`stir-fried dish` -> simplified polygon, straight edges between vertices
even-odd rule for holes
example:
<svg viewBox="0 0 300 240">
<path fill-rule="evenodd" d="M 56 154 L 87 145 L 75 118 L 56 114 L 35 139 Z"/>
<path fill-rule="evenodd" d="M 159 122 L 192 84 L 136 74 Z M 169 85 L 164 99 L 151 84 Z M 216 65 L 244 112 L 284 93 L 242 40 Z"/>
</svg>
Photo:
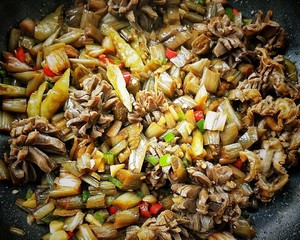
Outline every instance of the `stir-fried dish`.
<svg viewBox="0 0 300 240">
<path fill-rule="evenodd" d="M 266 203 L 289 181 L 288 169 L 297 165 L 300 141 L 299 106 L 300 91 L 295 64 L 282 55 L 286 41 L 285 31 L 272 18 L 272 12 L 257 12 L 255 20 L 244 18 L 238 10 L 227 5 L 226 0 L 159 0 L 155 1 L 77 0 L 70 6 L 61 6 L 41 20 L 26 18 L 15 28 L 11 29 L 7 51 L 2 52 L 0 91 L 2 111 L 0 111 L 0 128 L 3 133 L 10 133 L 9 150 L 0 161 L 0 176 L 2 180 L 11 180 L 15 186 L 38 180 L 38 188 L 28 191 L 24 199 L 18 199 L 16 205 L 28 212 L 28 224 L 49 224 L 49 233 L 41 238 L 45 240 L 130 239 L 144 240 L 193 239 L 234 239 L 238 237 L 253 238 L 256 231 L 242 213 L 257 209 L 259 201 Z"/>
</svg>

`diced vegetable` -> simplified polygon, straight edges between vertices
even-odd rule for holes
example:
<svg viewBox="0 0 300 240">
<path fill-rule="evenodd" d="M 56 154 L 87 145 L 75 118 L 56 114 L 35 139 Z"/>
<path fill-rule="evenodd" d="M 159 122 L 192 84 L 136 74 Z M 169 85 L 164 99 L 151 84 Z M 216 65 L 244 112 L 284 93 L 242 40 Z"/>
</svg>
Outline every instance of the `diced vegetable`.
<svg viewBox="0 0 300 240">
<path fill-rule="evenodd" d="M 68 98 L 69 94 L 70 71 L 70 69 L 67 69 L 60 79 L 55 83 L 53 88 L 48 91 L 46 98 L 42 101 L 41 106 L 41 116 L 46 118 L 49 119 L 59 110 Z"/>
<path fill-rule="evenodd" d="M 128 169 L 132 171 L 134 173 L 140 173 L 142 168 L 146 152 L 150 144 L 149 141 L 143 138 L 142 138 L 137 148 L 133 150 L 132 151 L 129 157 L 128 165 Z"/>
<path fill-rule="evenodd" d="M 18 47 L 16 51 L 15 50 L 15 55 L 18 60 L 24 63 L 25 61 L 25 52 L 23 47 Z"/>
<path fill-rule="evenodd" d="M 204 149 L 203 146 L 203 136 L 201 132 L 199 130 L 195 129 L 193 132 L 193 136 L 192 141 L 191 148 L 193 155 L 198 156 L 202 154 L 203 154 Z"/>
<path fill-rule="evenodd" d="M 129 209 L 138 205 L 138 204 L 142 199 L 135 194 L 136 193 L 130 192 L 125 192 L 113 201 L 112 205 L 118 209 L 124 210 Z"/>
<path fill-rule="evenodd" d="M 145 157 L 145 160 L 154 166 L 158 164 L 159 160 L 160 159 L 156 156 L 148 155 Z"/>
<path fill-rule="evenodd" d="M 46 39 L 59 27 L 62 22 L 62 13 L 63 5 L 61 5 L 54 11 L 56 12 L 51 13 L 48 15 L 41 21 L 36 25 L 34 33 L 34 37 L 39 40 L 42 41 Z"/>
<path fill-rule="evenodd" d="M 167 142 L 171 142 L 175 137 L 174 133 L 170 132 L 168 133 L 164 136 L 164 140 Z"/>
<path fill-rule="evenodd" d="M 132 110 L 132 105 L 131 98 L 127 89 L 126 88 L 126 83 L 125 81 L 122 73 L 118 66 L 110 63 L 107 63 L 107 76 L 109 80 L 113 86 L 117 94 L 120 98 L 127 109 L 130 113 Z"/>
<path fill-rule="evenodd" d="M 106 152 L 105 154 L 104 152 L 103 158 L 106 164 L 109 165 L 114 165 L 115 161 L 115 154 L 111 152 Z"/>
<path fill-rule="evenodd" d="M 141 71 L 144 69 L 144 65 L 142 60 L 139 54 L 119 35 L 117 31 L 110 27 L 103 25 L 101 30 L 104 35 L 109 36 L 112 40 L 116 48 L 116 50 L 122 61 L 124 61 L 126 67 L 130 67 L 132 71 Z"/>
<path fill-rule="evenodd" d="M 211 111 L 208 111 L 206 115 L 204 125 L 204 129 L 212 130 L 216 130 L 223 131 L 226 122 L 227 116 L 227 115 L 223 113 Z"/>
<path fill-rule="evenodd" d="M 168 48 L 166 48 L 165 54 L 167 58 L 167 59 L 171 59 L 177 56 L 177 52 L 172 50 Z"/>
<path fill-rule="evenodd" d="M 150 208 L 150 212 L 154 215 L 156 215 L 162 211 L 163 209 L 163 205 L 159 203 L 156 203 L 152 204 Z"/>
<path fill-rule="evenodd" d="M 201 132 L 202 133 L 206 132 L 205 131 L 204 127 L 205 121 L 206 120 L 203 119 L 199 120 L 196 124 L 196 125 Z"/>
<path fill-rule="evenodd" d="M 45 91 L 47 87 L 47 82 L 43 82 L 45 83 L 42 83 L 38 89 L 38 90 L 31 94 L 29 99 L 27 109 L 27 113 L 28 117 L 32 117 L 41 115 L 41 110 L 42 98 Z"/>
<path fill-rule="evenodd" d="M 162 156 L 161 156 L 159 160 L 159 164 L 162 168 L 163 167 L 171 165 L 171 163 L 172 159 L 170 154 L 166 154 Z"/>
<path fill-rule="evenodd" d="M 149 210 L 149 204 L 146 202 L 143 202 L 139 203 L 139 208 L 141 216 L 147 218 L 151 217 L 151 214 Z"/>
<path fill-rule="evenodd" d="M 203 111 L 199 110 L 195 110 L 194 112 L 194 116 L 196 121 L 197 122 L 204 118 L 204 116 Z"/>
<path fill-rule="evenodd" d="M 14 97 L 25 97 L 26 95 L 26 88 L 22 87 L 16 86 L 5 84 L 0 83 L 0 95 L 2 95 Z"/>
<path fill-rule="evenodd" d="M 88 199 L 90 196 L 90 192 L 87 190 L 83 190 L 82 195 L 82 201 L 86 203 Z"/>
</svg>

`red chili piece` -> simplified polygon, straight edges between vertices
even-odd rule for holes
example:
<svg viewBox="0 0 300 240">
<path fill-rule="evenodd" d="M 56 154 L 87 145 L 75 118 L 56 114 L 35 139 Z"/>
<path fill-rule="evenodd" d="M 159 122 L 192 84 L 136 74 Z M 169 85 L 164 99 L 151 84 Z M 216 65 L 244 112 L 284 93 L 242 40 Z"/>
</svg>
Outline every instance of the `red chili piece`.
<svg viewBox="0 0 300 240">
<path fill-rule="evenodd" d="M 152 204 L 151 208 L 150 206 L 150 211 L 153 215 L 157 215 L 163 208 L 163 205 L 159 203 L 154 203 L 156 204 Z"/>
<path fill-rule="evenodd" d="M 151 213 L 149 211 L 149 204 L 146 202 L 141 202 L 140 204 L 139 202 L 139 207 L 141 216 L 148 218 L 151 217 Z"/>
<path fill-rule="evenodd" d="M 43 68 L 44 74 L 50 77 L 53 77 L 57 75 L 49 68 L 49 67 L 45 65 Z"/>
<path fill-rule="evenodd" d="M 122 73 L 125 81 L 126 82 L 126 86 L 130 81 L 131 79 L 131 73 L 127 71 L 123 71 Z"/>
<path fill-rule="evenodd" d="M 75 236 L 74 232 L 70 231 L 67 231 L 68 236 L 71 238 L 73 238 Z"/>
<path fill-rule="evenodd" d="M 24 63 L 25 61 L 25 53 L 23 48 L 22 47 L 18 47 L 16 51 L 15 52 L 15 57 L 20 61 Z"/>
<path fill-rule="evenodd" d="M 111 215 L 115 214 L 118 210 L 118 209 L 112 206 L 110 206 L 108 210 Z"/>
<path fill-rule="evenodd" d="M 233 7 L 232 12 L 235 16 L 236 15 L 239 13 L 238 9 L 234 8 Z"/>
<path fill-rule="evenodd" d="M 204 118 L 204 116 L 203 111 L 199 110 L 195 110 L 197 111 L 194 111 L 194 115 L 196 122 L 197 122 Z"/>
<path fill-rule="evenodd" d="M 99 60 L 106 64 L 107 62 L 108 61 L 113 64 L 114 62 L 112 59 L 108 58 L 107 57 L 105 54 L 101 54 L 98 58 L 99 58 Z"/>
<path fill-rule="evenodd" d="M 237 168 L 241 170 L 243 166 L 243 162 L 240 158 L 234 162 L 233 165 Z"/>
<path fill-rule="evenodd" d="M 171 59 L 177 56 L 178 53 L 177 52 L 172 50 L 168 48 L 167 47 L 165 53 L 167 58 L 170 59 Z"/>
</svg>

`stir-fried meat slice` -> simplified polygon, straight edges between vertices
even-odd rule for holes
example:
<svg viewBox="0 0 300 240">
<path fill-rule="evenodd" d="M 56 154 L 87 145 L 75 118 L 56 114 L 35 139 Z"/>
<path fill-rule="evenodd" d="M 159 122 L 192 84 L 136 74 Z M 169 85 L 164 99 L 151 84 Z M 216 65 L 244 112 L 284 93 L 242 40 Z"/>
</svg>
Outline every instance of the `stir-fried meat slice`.
<svg viewBox="0 0 300 240">
<path fill-rule="evenodd" d="M 171 240 L 173 239 L 178 240 L 183 239 L 187 239 L 189 236 L 188 230 L 183 226 L 189 223 L 188 219 L 177 214 L 169 210 L 165 210 L 159 214 L 157 218 L 151 218 L 147 219 L 141 227 L 131 226 L 126 229 L 126 232 L 129 233 L 130 238 L 127 235 L 125 239 L 147 239 L 167 240 Z"/>
<path fill-rule="evenodd" d="M 286 34 L 283 28 L 276 22 L 272 20 L 272 11 L 268 11 L 264 20 L 263 18 L 263 14 L 260 10 L 256 15 L 256 23 L 247 24 L 244 28 L 244 34 L 247 41 L 246 45 L 249 47 L 254 44 L 254 46 L 261 46 L 267 50 L 274 55 L 280 49 L 284 48 L 286 41 Z"/>
<path fill-rule="evenodd" d="M 111 85 L 107 81 L 103 80 L 97 75 L 92 75 L 91 77 L 84 80 L 83 83 L 83 90 L 74 90 L 70 95 L 70 97 L 65 108 L 65 116 L 67 119 L 67 126 L 75 126 L 78 135 L 84 137 L 90 136 L 94 138 L 101 137 L 106 128 L 108 128 L 114 120 L 113 109 L 120 101 L 116 94 L 113 90 Z"/>
<path fill-rule="evenodd" d="M 131 25 L 139 30 L 142 29 L 151 30 L 149 29 L 153 26 L 153 22 L 157 21 L 159 17 L 160 11 L 160 7 L 166 3 L 166 0 L 151 1 L 145 0 L 125 0 L 121 1 L 117 0 L 108 0 L 108 12 L 114 16 L 119 17 L 126 17 Z"/>
<path fill-rule="evenodd" d="M 222 17 L 217 17 L 211 18 L 209 23 L 208 23 L 207 27 L 209 31 L 212 36 L 211 38 L 216 41 L 216 44 L 212 51 L 216 57 L 218 57 L 222 56 L 226 53 L 230 52 L 236 49 L 242 49 L 244 46 L 241 40 L 242 40 L 243 36 L 243 31 L 238 27 L 234 25 L 227 15 L 223 15 Z"/>
<path fill-rule="evenodd" d="M 262 48 L 257 48 L 258 52 L 262 55 L 259 56 L 260 60 L 260 65 L 257 72 L 252 73 L 247 79 L 239 83 L 237 89 L 257 89 L 261 94 L 264 97 L 273 92 L 274 90 L 280 97 L 290 97 L 293 99 L 300 99 L 300 85 L 296 84 L 285 76 L 284 70 L 284 66 L 282 62 L 282 58 L 279 57 L 272 59 L 268 56 L 267 50 Z"/>
<path fill-rule="evenodd" d="M 10 155 L 5 159 L 9 164 L 10 173 L 15 184 L 20 184 L 25 183 L 28 181 L 35 180 L 37 174 L 32 164 L 33 163 L 39 167 L 43 171 L 48 173 L 58 166 L 46 153 L 50 153 L 58 155 L 65 155 L 67 154 L 65 143 L 60 140 L 61 132 L 49 123 L 47 119 L 38 116 L 13 122 L 12 124 L 10 144 Z M 21 161 L 25 162 L 23 164 L 19 163 Z M 32 177 L 28 175 L 32 175 Z"/>
<path fill-rule="evenodd" d="M 128 113 L 128 120 L 132 123 L 137 122 L 141 122 L 149 113 L 149 117 L 151 117 L 152 113 L 156 110 L 157 110 L 162 113 L 166 111 L 168 109 L 168 105 L 167 100 L 162 92 L 159 92 L 157 96 L 154 92 L 144 91 L 138 91 L 136 95 L 136 99 L 133 105 L 135 111 Z"/>
</svg>

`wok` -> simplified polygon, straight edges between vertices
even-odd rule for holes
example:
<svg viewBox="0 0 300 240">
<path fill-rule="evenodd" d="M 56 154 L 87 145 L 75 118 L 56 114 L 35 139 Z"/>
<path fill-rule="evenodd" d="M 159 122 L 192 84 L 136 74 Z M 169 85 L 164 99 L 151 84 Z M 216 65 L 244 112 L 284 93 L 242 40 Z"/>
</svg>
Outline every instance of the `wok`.
<svg viewBox="0 0 300 240">
<path fill-rule="evenodd" d="M 300 166 L 290 173 L 291 177 L 289 182 L 280 193 L 276 195 L 271 203 L 266 205 L 260 204 L 258 212 L 250 214 L 250 220 L 257 231 L 256 239 L 291 239 L 299 239 L 300 233 Z M 279 22 L 286 30 L 288 35 L 288 47 L 285 54 L 289 58 L 296 63 L 300 70 L 300 57 L 299 52 L 300 48 L 300 0 L 294 0 L 288 1 L 284 0 L 236 0 L 228 2 L 243 12 L 246 17 L 252 17 L 259 8 L 265 12 L 269 9 L 273 11 L 275 20 Z M 19 239 L 32 240 L 40 239 L 49 229 L 45 226 L 35 225 L 29 226 L 26 221 L 26 213 L 17 208 L 14 203 L 17 198 L 22 198 L 28 188 L 33 186 L 28 185 L 18 188 L 13 186 L 8 183 L 0 182 L 0 239 L 7 240 Z M 64 3 L 67 5 L 71 3 L 71 0 L 38 0 L 1 0 L 0 5 L 0 14 L 1 18 L 0 29 L 0 51 L 5 50 L 7 42 L 7 36 L 10 28 L 28 16 L 34 19 L 39 19 L 55 9 L 58 5 Z M 26 233 L 24 237 L 11 234 L 9 231 L 10 226 L 14 226 L 23 229 Z M 7 137 L 2 135 L 0 138 L 0 152 L 1 158 L 5 148 Z M 20 190 L 20 192 L 14 195 L 12 190 Z"/>
</svg>

